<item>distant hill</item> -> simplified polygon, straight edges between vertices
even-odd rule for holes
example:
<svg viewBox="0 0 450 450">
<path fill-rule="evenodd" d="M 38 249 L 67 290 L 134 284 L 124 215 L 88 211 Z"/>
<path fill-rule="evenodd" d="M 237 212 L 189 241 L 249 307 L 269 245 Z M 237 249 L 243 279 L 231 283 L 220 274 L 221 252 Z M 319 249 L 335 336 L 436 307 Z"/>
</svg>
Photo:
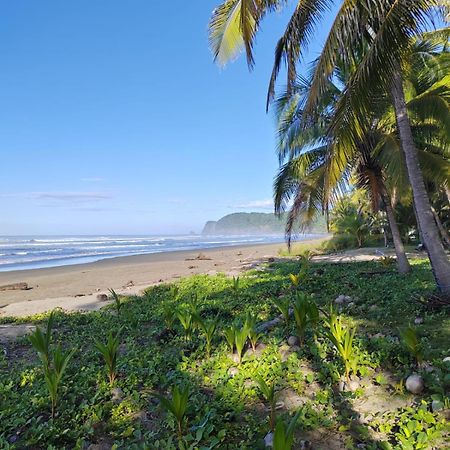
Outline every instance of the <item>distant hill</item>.
<svg viewBox="0 0 450 450">
<path fill-rule="evenodd" d="M 284 234 L 286 219 L 286 214 L 279 218 L 271 213 L 259 213 L 253 212 L 251 213 L 235 213 L 227 215 L 216 221 L 208 221 L 205 225 L 202 232 L 203 235 L 228 235 L 251 234 L 259 235 L 262 234 Z M 326 232 L 325 220 L 321 217 L 311 228 L 308 232 L 313 233 L 319 233 Z"/>
</svg>

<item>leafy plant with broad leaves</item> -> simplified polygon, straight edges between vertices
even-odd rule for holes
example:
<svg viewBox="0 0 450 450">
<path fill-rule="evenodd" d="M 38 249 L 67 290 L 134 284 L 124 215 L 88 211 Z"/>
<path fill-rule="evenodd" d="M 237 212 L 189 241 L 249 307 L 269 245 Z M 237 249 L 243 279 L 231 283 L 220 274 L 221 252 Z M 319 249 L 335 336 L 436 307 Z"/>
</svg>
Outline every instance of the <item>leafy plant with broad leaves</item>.
<svg viewBox="0 0 450 450">
<path fill-rule="evenodd" d="M 259 389 L 264 398 L 269 404 L 270 411 L 269 420 L 269 426 L 271 431 L 273 431 L 275 427 L 276 401 L 276 393 L 275 388 L 276 386 L 275 381 L 269 384 L 265 381 L 263 377 L 258 374 L 255 379 Z"/>
<path fill-rule="evenodd" d="M 107 341 L 105 344 L 99 341 L 100 340 L 95 340 L 95 346 L 100 353 L 103 357 L 107 370 L 108 379 L 111 386 L 113 385 L 116 379 L 117 375 L 117 368 L 118 352 L 120 344 L 120 337 L 121 327 L 114 336 L 112 332 L 109 333 Z"/>
<path fill-rule="evenodd" d="M 281 297 L 273 299 L 273 302 L 283 316 L 286 326 L 289 325 L 290 313 L 289 315 L 290 303 L 290 299 L 287 297 Z"/>
<path fill-rule="evenodd" d="M 278 420 L 275 427 L 273 443 L 273 450 L 291 450 L 293 445 L 294 437 L 294 433 L 296 425 L 301 413 L 300 409 L 293 418 L 289 421 L 288 425 L 281 419 Z"/>
<path fill-rule="evenodd" d="M 187 386 L 180 388 L 178 386 L 174 386 L 171 395 L 171 399 L 160 395 L 156 395 L 160 402 L 162 407 L 169 413 L 173 415 L 177 422 L 177 435 L 180 442 L 183 438 L 183 422 L 187 411 L 189 396 L 189 387 Z"/>
<path fill-rule="evenodd" d="M 422 365 L 423 359 L 423 351 L 420 339 L 415 328 L 410 325 L 407 328 L 401 329 L 399 331 L 401 338 L 403 344 L 408 351 L 409 351 L 416 361 L 418 366 Z"/>
<path fill-rule="evenodd" d="M 344 364 L 347 383 L 348 385 L 350 382 L 350 377 L 351 373 L 355 374 L 357 372 L 358 358 L 353 344 L 356 331 L 356 327 L 348 325 L 344 325 L 344 322 L 342 316 L 338 316 L 331 307 L 328 318 L 326 322 L 327 328 L 324 332 L 326 337 L 331 341 L 341 358 Z"/>
</svg>

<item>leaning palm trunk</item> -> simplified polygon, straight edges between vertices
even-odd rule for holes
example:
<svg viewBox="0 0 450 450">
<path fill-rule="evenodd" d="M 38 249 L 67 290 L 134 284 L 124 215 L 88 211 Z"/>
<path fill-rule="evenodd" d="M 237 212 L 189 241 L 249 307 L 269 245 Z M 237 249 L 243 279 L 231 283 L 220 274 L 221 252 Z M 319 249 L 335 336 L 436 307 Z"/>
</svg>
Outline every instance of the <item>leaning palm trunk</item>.
<svg viewBox="0 0 450 450">
<path fill-rule="evenodd" d="M 432 206 L 432 210 L 435 220 L 436 224 L 439 230 L 442 240 L 443 243 L 446 248 L 450 248 L 450 237 L 447 231 L 443 225 L 435 209 Z"/>
<path fill-rule="evenodd" d="M 392 91 L 393 104 L 395 111 L 399 135 L 403 152 L 405 157 L 408 174 L 412 189 L 413 197 L 418 225 L 422 233 L 423 239 L 430 261 L 433 273 L 438 287 L 441 292 L 450 293 L 450 263 L 441 241 L 431 208 L 418 159 L 418 152 L 413 139 L 411 127 L 408 116 L 400 71 L 397 71 L 393 78 Z"/>
<path fill-rule="evenodd" d="M 406 256 L 404 245 L 402 241 L 401 236 L 395 216 L 390 197 L 384 185 L 381 188 L 382 198 L 385 208 L 391 232 L 393 239 L 394 246 L 397 259 L 398 270 L 400 274 L 405 274 L 410 272 L 411 268 L 408 260 Z"/>
</svg>

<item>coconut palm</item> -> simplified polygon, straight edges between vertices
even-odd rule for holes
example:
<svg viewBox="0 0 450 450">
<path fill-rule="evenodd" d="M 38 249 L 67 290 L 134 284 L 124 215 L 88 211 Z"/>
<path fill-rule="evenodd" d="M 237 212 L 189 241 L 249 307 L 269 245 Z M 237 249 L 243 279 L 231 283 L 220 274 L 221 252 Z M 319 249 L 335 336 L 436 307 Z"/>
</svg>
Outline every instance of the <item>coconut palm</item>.
<svg viewBox="0 0 450 450">
<path fill-rule="evenodd" d="M 293 225 L 298 219 L 307 226 L 318 211 L 344 191 L 353 173 L 356 186 L 365 188 L 371 195 L 374 212 L 383 206 L 386 212 L 396 250 L 400 273 L 406 273 L 409 269 L 389 192 L 396 192 L 396 197 L 408 195 L 410 190 L 398 139 L 395 118 L 388 102 L 380 102 L 377 109 L 370 117 L 371 129 L 365 130 L 363 138 L 347 149 L 348 158 L 345 165 L 335 156 L 340 154 L 335 148 L 337 141 L 328 131 L 343 91 L 337 86 L 345 86 L 351 74 L 341 64 L 336 71 L 334 80 L 330 82 L 317 109 L 320 113 L 308 128 L 302 127 L 303 107 L 311 85 L 301 79 L 284 95 L 277 100 L 279 151 L 280 160 L 290 159 L 280 170 L 275 185 L 275 203 L 277 212 L 282 212 L 293 198 L 286 231 L 289 243 Z M 449 137 L 442 130 L 450 120 L 450 109 L 447 99 L 450 88 L 441 59 L 447 60 L 447 54 L 437 52 L 421 40 L 416 43 L 416 50 L 411 56 L 410 88 L 407 92 L 410 98 L 408 106 L 414 119 L 413 123 L 416 140 L 420 146 L 419 158 L 427 179 L 445 185 L 450 179 L 448 156 Z M 427 61 L 427 70 L 423 70 L 415 60 L 419 58 Z M 433 70 L 428 69 L 433 56 Z"/>
<path fill-rule="evenodd" d="M 356 68 L 347 85 L 336 110 L 333 128 L 335 137 L 340 143 L 335 147 L 343 164 L 349 156 L 346 152 L 350 143 L 361 140 L 364 131 L 371 127 L 366 121 L 378 99 L 380 93 L 389 92 L 394 109 L 400 141 L 412 190 L 416 215 L 438 287 L 441 291 L 450 292 L 450 263 L 446 255 L 434 220 L 419 161 L 418 149 L 415 143 L 408 113 L 402 76 L 404 60 L 410 50 L 411 38 L 426 29 L 439 7 L 448 14 L 448 4 L 443 0 L 342 0 L 315 68 L 308 96 L 304 108 L 304 123 L 315 119 L 318 106 L 339 61 L 343 59 L 347 65 L 356 64 Z M 223 63 L 236 56 L 241 48 L 245 48 L 249 65 L 253 65 L 253 44 L 262 19 L 268 13 L 289 2 L 281 0 L 226 0 L 214 11 L 210 26 L 210 41 L 216 60 Z M 288 91 L 293 87 L 297 73 L 297 65 L 329 5 L 325 0 L 299 0 L 283 35 L 277 43 L 274 66 L 269 86 L 268 102 L 273 98 L 278 73 L 283 63 L 287 65 Z"/>
</svg>

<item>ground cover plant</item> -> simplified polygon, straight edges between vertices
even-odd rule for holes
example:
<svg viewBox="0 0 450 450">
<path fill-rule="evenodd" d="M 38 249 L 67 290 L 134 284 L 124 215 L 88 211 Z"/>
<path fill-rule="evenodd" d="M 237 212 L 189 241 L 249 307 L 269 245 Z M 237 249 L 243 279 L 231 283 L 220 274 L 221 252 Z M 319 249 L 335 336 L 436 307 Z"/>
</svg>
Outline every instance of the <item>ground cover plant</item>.
<svg viewBox="0 0 450 450">
<path fill-rule="evenodd" d="M 270 440 L 275 448 L 302 448 L 311 443 L 312 448 L 365 448 L 369 449 L 444 448 L 449 435 L 446 420 L 449 405 L 450 361 L 444 359 L 449 356 L 450 322 L 448 311 L 428 308 L 414 299 L 432 292 L 434 284 L 427 262 L 414 259 L 412 274 L 400 277 L 392 265 L 383 266 L 376 262 L 338 264 L 309 262 L 308 272 L 299 285 L 293 287 L 289 275 L 302 269 L 299 262 L 290 259 L 272 263 L 264 269 L 241 274 L 238 291 L 225 275 L 199 275 L 180 280 L 175 286 L 163 284 L 150 288 L 140 297 L 121 298 L 120 315 L 113 304 L 98 312 L 67 314 L 60 311 L 27 319 L 45 331 L 39 331 L 44 350 L 38 354 L 28 338 L 8 343 L 0 355 L 0 448 L 11 449 L 87 449 L 91 445 L 102 445 L 106 448 L 155 449 L 262 449 Z M 57 358 L 56 351 L 71 355 L 58 382 L 58 403 L 53 412 L 46 381 L 45 362 Z M 292 311 L 299 296 L 307 301 L 298 305 L 314 305 L 299 339 L 295 317 L 287 323 L 277 304 L 281 298 Z M 412 373 L 420 375 L 426 387 L 417 395 L 408 393 L 406 379 Z M 280 316 L 278 324 L 266 330 L 260 326 Z M 403 332 L 416 322 L 413 339 Z M 342 295 L 351 297 L 351 301 L 335 302 Z M 420 345 L 420 365 L 417 356 L 415 339 Z M 1 319 L 12 324 L 26 321 Z"/>
</svg>

